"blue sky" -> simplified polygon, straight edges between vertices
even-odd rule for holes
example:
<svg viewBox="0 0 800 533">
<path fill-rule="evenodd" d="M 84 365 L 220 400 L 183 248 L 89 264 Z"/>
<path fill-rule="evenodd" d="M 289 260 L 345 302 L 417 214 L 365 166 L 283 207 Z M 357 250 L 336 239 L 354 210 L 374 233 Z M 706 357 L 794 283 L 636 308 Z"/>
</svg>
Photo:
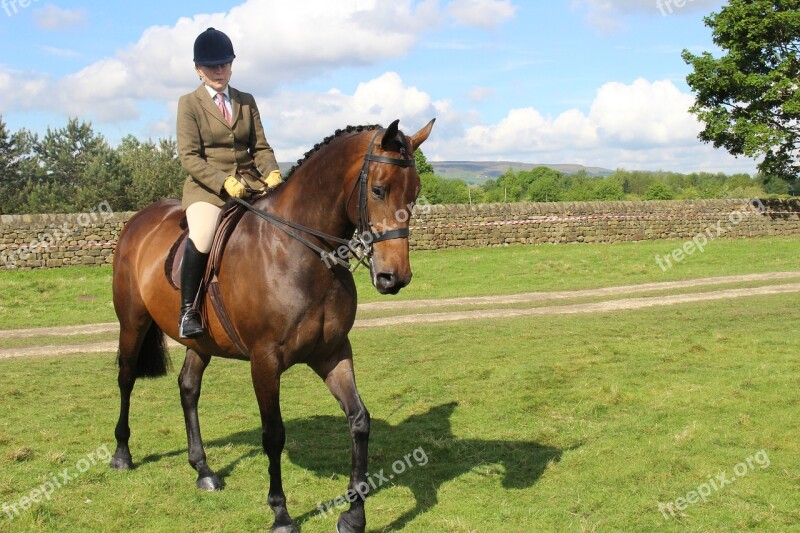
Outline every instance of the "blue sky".
<svg viewBox="0 0 800 533">
<path fill-rule="evenodd" d="M 755 172 L 755 161 L 734 158 L 697 140 L 700 124 L 686 111 L 694 99 L 684 80 L 689 70 L 680 57 L 681 49 L 716 51 L 702 19 L 724 3 L 712 0 L 572 0 L 544 2 L 503 0 L 285 0 L 136 2 L 0 0 L 0 44 L 5 52 L 0 63 L 0 115 L 12 131 L 24 127 L 39 133 L 65 125 L 71 115 L 87 120 L 114 145 L 128 133 L 143 138 L 173 137 L 177 97 L 194 89 L 198 82 L 191 59 L 194 37 L 211 25 L 231 35 L 237 53 L 231 85 L 256 96 L 271 143 L 280 161 L 294 161 L 316 142 L 347 124 L 384 123 L 400 118 L 402 128 L 411 134 L 435 116 L 438 124 L 423 150 L 431 160 L 509 160 L 536 163 L 573 163 L 610 168 L 692 171 Z"/>
</svg>

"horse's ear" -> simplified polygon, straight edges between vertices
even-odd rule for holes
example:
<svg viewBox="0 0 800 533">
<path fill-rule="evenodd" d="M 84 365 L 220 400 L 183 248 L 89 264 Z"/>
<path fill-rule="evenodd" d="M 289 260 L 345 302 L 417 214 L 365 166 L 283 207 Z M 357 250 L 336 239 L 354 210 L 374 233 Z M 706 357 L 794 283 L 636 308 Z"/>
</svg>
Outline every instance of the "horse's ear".
<svg viewBox="0 0 800 533">
<path fill-rule="evenodd" d="M 398 123 L 399 125 L 399 118 L 390 124 L 385 133 L 381 141 L 381 145 L 382 149 L 387 150 L 389 147 L 391 142 L 393 142 L 397 137 L 399 130 Z"/>
<path fill-rule="evenodd" d="M 412 153 L 427 139 L 431 131 L 433 126 L 436 119 L 434 118 L 424 127 L 410 138 L 410 144 Z"/>
</svg>

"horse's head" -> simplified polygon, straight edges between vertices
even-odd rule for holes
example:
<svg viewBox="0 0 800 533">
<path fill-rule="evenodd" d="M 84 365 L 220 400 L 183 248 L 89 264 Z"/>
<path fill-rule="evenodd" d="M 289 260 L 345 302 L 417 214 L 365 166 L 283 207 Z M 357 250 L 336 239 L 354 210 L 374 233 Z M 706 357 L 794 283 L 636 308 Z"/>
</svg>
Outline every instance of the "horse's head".
<svg viewBox="0 0 800 533">
<path fill-rule="evenodd" d="M 352 215 L 357 228 L 357 235 L 372 252 L 370 263 L 372 280 L 375 287 L 381 294 L 395 294 L 410 282 L 412 275 L 409 257 L 409 223 L 412 209 L 420 192 L 421 186 L 420 179 L 415 167 L 413 153 L 429 137 L 435 118 L 410 138 L 398 129 L 398 120 L 394 121 L 389 127 L 374 134 L 366 154 L 361 174 L 352 191 L 359 193 L 358 202 L 354 202 Z"/>
</svg>

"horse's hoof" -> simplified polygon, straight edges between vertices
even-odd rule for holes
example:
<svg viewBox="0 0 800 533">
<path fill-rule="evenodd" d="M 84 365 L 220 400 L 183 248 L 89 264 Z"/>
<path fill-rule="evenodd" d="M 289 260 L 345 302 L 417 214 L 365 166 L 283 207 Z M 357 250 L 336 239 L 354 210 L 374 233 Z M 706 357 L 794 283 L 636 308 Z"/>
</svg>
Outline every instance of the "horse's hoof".
<svg viewBox="0 0 800 533">
<path fill-rule="evenodd" d="M 196 486 L 197 488 L 202 490 L 209 491 L 213 491 L 222 490 L 223 486 L 221 481 L 218 476 L 214 475 L 213 476 L 201 477 L 197 479 Z"/>
<path fill-rule="evenodd" d="M 343 515 L 338 519 L 336 526 L 337 533 L 365 533 L 365 527 L 359 527 L 352 525 L 345 520 Z"/>
<path fill-rule="evenodd" d="M 132 460 L 130 456 L 126 457 L 121 457 L 114 455 L 109 464 L 110 468 L 117 470 L 124 471 L 133 469 L 133 464 Z"/>
</svg>

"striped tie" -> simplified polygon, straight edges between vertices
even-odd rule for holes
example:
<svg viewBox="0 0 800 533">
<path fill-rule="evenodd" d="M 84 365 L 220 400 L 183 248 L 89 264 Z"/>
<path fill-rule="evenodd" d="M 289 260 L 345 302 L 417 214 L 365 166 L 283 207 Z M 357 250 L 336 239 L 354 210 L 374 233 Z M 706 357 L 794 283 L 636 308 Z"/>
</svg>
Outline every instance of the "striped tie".
<svg viewBox="0 0 800 533">
<path fill-rule="evenodd" d="M 224 93 L 217 93 L 216 97 L 216 101 L 217 105 L 221 112 L 224 118 L 229 125 L 231 124 L 231 116 L 224 102 Z"/>
</svg>

